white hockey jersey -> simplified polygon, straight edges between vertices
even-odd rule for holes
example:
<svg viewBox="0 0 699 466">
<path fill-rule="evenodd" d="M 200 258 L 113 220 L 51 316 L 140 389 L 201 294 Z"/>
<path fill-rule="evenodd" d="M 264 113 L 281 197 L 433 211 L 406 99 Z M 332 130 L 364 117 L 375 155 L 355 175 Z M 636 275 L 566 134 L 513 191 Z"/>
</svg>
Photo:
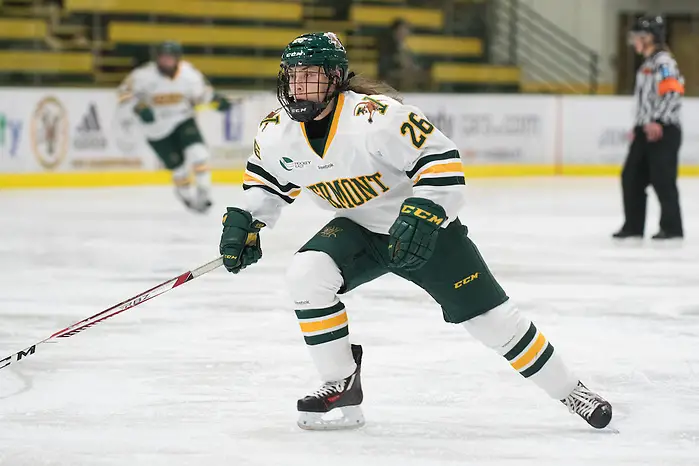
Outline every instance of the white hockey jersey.
<svg viewBox="0 0 699 466">
<path fill-rule="evenodd" d="M 213 95 L 213 90 L 201 72 L 188 62 L 181 59 L 173 79 L 159 72 L 156 64 L 151 62 L 133 70 L 120 86 L 118 90 L 120 104 L 135 106 L 140 103 L 148 105 L 153 111 L 155 118 L 153 123 L 142 124 L 146 137 L 151 140 L 161 139 L 169 135 L 179 124 L 188 119 L 194 117 L 196 105 L 209 103 Z"/>
<path fill-rule="evenodd" d="M 464 172 L 456 145 L 429 122 L 419 109 L 382 95 L 369 96 L 348 91 L 339 96 L 322 155 L 317 154 L 308 141 L 304 125 L 289 118 L 283 109 L 276 110 L 261 121 L 254 144 L 254 154 L 249 157 L 244 176 L 245 208 L 257 219 L 273 227 L 283 207 L 291 203 L 304 189 L 320 207 L 335 211 L 337 216 L 348 218 L 371 231 L 386 234 L 397 217 L 403 200 L 412 196 L 427 198 L 445 208 L 448 217 L 445 226 L 456 218 L 463 204 Z"/>
</svg>

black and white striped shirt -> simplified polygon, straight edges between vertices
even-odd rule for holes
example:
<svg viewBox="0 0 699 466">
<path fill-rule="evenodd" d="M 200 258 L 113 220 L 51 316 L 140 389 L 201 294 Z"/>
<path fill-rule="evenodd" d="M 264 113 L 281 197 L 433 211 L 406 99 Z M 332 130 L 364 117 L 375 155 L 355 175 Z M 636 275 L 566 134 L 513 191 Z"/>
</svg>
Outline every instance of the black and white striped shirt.
<svg viewBox="0 0 699 466">
<path fill-rule="evenodd" d="M 676 61 L 669 52 L 662 50 L 648 57 L 643 63 L 637 72 L 635 89 L 636 111 L 635 125 L 641 126 L 651 122 L 680 126 L 681 97 L 684 93 L 684 78 L 680 73 Z"/>
</svg>

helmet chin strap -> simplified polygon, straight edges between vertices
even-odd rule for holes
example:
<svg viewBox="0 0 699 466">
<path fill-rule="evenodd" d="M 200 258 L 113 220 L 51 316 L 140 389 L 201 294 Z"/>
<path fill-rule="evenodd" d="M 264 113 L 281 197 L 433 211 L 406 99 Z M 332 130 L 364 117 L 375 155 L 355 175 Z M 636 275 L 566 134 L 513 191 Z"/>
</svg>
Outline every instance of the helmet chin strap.
<svg viewBox="0 0 699 466">
<path fill-rule="evenodd" d="M 301 122 L 307 122 L 311 121 L 323 112 L 327 107 L 337 96 L 337 92 L 330 92 L 330 85 L 333 83 L 329 83 L 329 87 L 326 91 L 325 97 L 323 101 L 295 100 L 289 103 L 288 108 L 289 116 L 294 120 Z"/>
<path fill-rule="evenodd" d="M 294 120 L 301 122 L 307 122 L 311 121 L 323 112 L 323 111 L 327 106 L 329 102 L 319 102 L 307 100 L 296 100 L 289 103 L 288 108 L 289 116 Z"/>
</svg>

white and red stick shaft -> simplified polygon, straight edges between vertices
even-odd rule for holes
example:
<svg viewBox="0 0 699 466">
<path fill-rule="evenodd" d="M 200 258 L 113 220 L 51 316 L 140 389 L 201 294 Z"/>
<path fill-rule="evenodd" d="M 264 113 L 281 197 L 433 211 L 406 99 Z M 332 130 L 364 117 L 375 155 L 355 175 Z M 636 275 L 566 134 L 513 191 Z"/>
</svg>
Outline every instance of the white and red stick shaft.
<svg viewBox="0 0 699 466">
<path fill-rule="evenodd" d="M 56 332 L 47 338 L 31 346 L 0 360 L 0 369 L 8 367 L 12 364 L 22 361 L 27 357 L 34 354 L 37 346 L 47 342 L 73 336 L 99 323 L 123 312 L 196 278 L 217 268 L 223 264 L 223 258 L 220 257 L 191 271 L 186 272 L 176 277 L 139 294 L 101 312 Z"/>
</svg>

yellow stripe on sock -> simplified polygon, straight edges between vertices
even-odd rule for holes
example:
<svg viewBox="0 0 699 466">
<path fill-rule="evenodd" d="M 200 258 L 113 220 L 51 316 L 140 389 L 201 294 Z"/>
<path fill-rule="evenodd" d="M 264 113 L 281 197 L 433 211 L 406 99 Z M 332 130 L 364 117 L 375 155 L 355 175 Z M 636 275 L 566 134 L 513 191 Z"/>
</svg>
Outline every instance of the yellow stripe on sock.
<svg viewBox="0 0 699 466">
<path fill-rule="evenodd" d="M 176 186 L 181 187 L 188 186 L 191 184 L 191 180 L 188 178 L 181 179 L 177 178 L 174 178 L 173 181 Z"/>
<path fill-rule="evenodd" d="M 514 369 L 518 371 L 533 361 L 544 346 L 547 340 L 541 332 L 538 337 L 534 343 L 529 349 L 517 359 L 512 362 L 511 364 Z"/>
<path fill-rule="evenodd" d="M 343 312 L 342 314 L 334 316 L 334 317 L 324 320 L 312 322 L 299 322 L 302 332 L 306 333 L 315 332 L 332 328 L 342 325 L 348 321 L 347 313 Z"/>
</svg>

